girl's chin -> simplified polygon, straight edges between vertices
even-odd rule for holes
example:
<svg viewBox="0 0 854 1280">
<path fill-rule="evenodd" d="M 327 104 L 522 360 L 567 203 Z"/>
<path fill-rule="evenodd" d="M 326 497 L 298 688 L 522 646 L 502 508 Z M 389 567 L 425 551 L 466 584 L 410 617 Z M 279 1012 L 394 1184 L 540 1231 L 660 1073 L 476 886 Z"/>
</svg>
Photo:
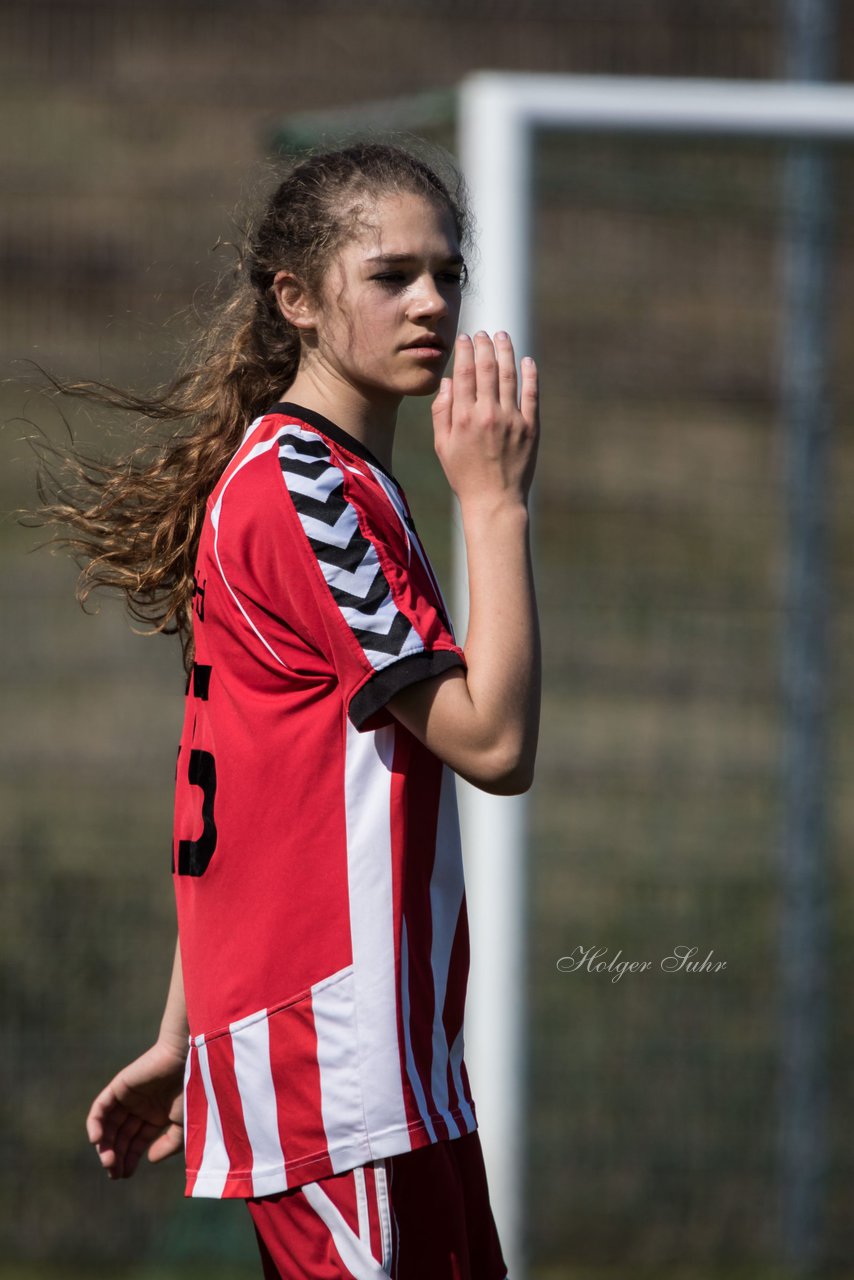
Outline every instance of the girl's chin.
<svg viewBox="0 0 854 1280">
<path fill-rule="evenodd" d="M 415 381 L 439 381 L 444 373 L 447 362 L 445 359 L 441 361 L 436 361 L 426 362 L 422 365 L 413 367 L 411 370 L 407 371 L 408 377 Z"/>
<path fill-rule="evenodd" d="M 406 378 L 401 380 L 406 386 L 405 395 L 422 395 L 431 394 L 438 390 L 445 370 L 446 361 L 431 367 L 426 366 L 420 369 L 413 370 Z"/>
</svg>

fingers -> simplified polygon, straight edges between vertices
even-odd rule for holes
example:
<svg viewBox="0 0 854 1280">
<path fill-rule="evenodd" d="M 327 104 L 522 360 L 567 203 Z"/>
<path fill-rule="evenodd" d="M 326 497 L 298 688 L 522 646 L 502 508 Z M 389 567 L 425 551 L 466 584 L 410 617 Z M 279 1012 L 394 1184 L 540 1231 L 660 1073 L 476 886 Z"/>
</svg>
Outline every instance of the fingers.
<svg viewBox="0 0 854 1280">
<path fill-rule="evenodd" d="M 538 411 L 538 372 L 534 360 L 530 357 L 525 357 L 522 362 L 522 386 L 520 407 L 523 418 L 530 428 L 536 428 L 539 422 Z"/>
<path fill-rule="evenodd" d="M 87 1134 L 90 1142 L 94 1144 L 99 1158 L 103 1166 L 109 1170 L 115 1161 L 114 1147 L 117 1135 L 128 1114 L 125 1109 L 114 1101 L 103 1101 L 104 1095 L 100 1095 L 92 1107 L 86 1121 Z"/>
<path fill-rule="evenodd" d="M 86 1119 L 87 1135 L 96 1148 L 99 1160 L 111 1179 L 128 1178 L 133 1174 L 144 1152 L 154 1144 L 163 1158 L 182 1145 L 183 1087 L 184 1066 L 157 1052 L 157 1045 L 117 1074 L 93 1101 Z"/>
<path fill-rule="evenodd" d="M 449 427 L 453 402 L 462 407 L 470 407 L 476 402 L 499 402 L 505 410 L 512 413 L 519 408 L 517 376 L 513 343 L 505 331 L 498 331 L 492 340 L 484 330 L 479 330 L 472 339 L 466 334 L 459 335 L 455 348 L 454 371 L 450 405 L 441 391 L 437 397 L 437 407 L 444 414 L 447 410 Z M 444 426 L 444 416 L 440 419 Z"/>
<path fill-rule="evenodd" d="M 100 1161 L 111 1177 L 118 1178 L 126 1176 L 126 1164 L 128 1149 L 139 1134 L 144 1122 L 130 1113 L 125 1113 L 120 1123 L 106 1129 L 104 1138 L 97 1146 Z"/>
<path fill-rule="evenodd" d="M 474 347 L 471 338 L 466 334 L 460 334 L 455 345 L 452 395 L 454 403 L 461 408 L 469 408 L 474 405 L 476 394 L 476 376 Z"/>
<path fill-rule="evenodd" d="M 163 1136 L 158 1126 L 133 1115 L 128 1114 L 113 1136 L 105 1139 L 97 1144 L 98 1155 L 102 1165 L 111 1179 L 116 1180 L 130 1177 L 135 1171 L 142 1155 L 153 1142 L 159 1142 Z M 179 1125 L 177 1126 L 179 1133 L 183 1133 Z"/>
<path fill-rule="evenodd" d="M 508 334 L 502 330 L 495 334 L 495 348 L 497 357 L 498 375 L 498 392 L 500 402 L 503 408 L 509 411 L 515 411 L 518 406 L 517 395 L 517 383 L 515 357 L 512 342 Z"/>
<path fill-rule="evenodd" d="M 86 1118 L 86 1129 L 88 1138 L 91 1144 L 95 1144 L 99 1142 L 103 1136 L 103 1127 L 101 1113 L 95 1109 L 95 1103 Z"/>
<path fill-rule="evenodd" d="M 152 1140 L 158 1138 L 158 1130 L 152 1125 L 145 1123 L 135 1137 L 130 1141 L 125 1154 L 122 1176 L 126 1178 L 132 1176 L 136 1169 L 143 1154 L 147 1149 L 150 1151 Z"/>
<path fill-rule="evenodd" d="M 117 1104 L 115 1094 L 111 1083 L 102 1090 L 93 1101 L 86 1119 L 87 1134 L 90 1142 L 96 1143 L 103 1138 L 105 1123 L 112 1110 Z"/>
<path fill-rule="evenodd" d="M 476 379 L 476 395 L 478 400 L 484 400 L 492 403 L 498 401 L 498 366 L 492 341 L 486 332 L 481 330 L 476 333 L 474 339 L 474 344 Z"/>
<path fill-rule="evenodd" d="M 116 1097 L 114 1080 L 95 1099 L 86 1120 L 87 1135 L 96 1148 L 99 1160 L 111 1179 L 129 1177 L 134 1170 L 145 1147 L 160 1132 L 159 1128 L 132 1112 Z"/>
<path fill-rule="evenodd" d="M 431 407 L 434 426 L 434 433 L 437 443 L 441 442 L 450 430 L 452 421 L 453 403 L 453 383 L 451 378 L 443 378 L 440 385 L 440 389 L 435 398 Z"/>
<path fill-rule="evenodd" d="M 152 1143 L 149 1149 L 148 1158 L 151 1163 L 156 1163 L 180 1152 L 184 1145 L 184 1134 L 182 1125 L 171 1123 L 165 1132 Z"/>
</svg>

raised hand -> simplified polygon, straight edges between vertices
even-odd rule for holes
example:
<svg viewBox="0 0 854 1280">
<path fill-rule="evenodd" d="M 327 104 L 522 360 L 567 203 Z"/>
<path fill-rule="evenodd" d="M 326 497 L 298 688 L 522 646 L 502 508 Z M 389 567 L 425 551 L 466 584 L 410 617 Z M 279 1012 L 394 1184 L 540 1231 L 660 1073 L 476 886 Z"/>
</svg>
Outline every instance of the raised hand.
<svg viewBox="0 0 854 1280">
<path fill-rule="evenodd" d="M 527 357 L 522 363 L 521 396 L 517 399 L 517 376 L 512 342 L 505 332 L 496 333 L 494 343 L 483 330 L 472 338 L 462 333 L 456 341 L 453 377 L 444 379 L 432 406 L 435 450 L 451 487 L 462 504 L 474 501 L 500 505 L 505 502 L 526 504 L 535 468 L 539 434 L 538 380 L 535 362 Z"/>
<path fill-rule="evenodd" d="M 159 1042 L 145 1053 L 121 1070 L 95 1099 L 87 1117 L 86 1126 L 89 1139 L 95 1146 L 102 1165 L 112 1179 L 128 1178 L 133 1174 L 143 1153 L 147 1148 L 149 1162 L 157 1162 L 177 1153 L 183 1148 L 183 1081 L 185 1057 Z"/>
</svg>

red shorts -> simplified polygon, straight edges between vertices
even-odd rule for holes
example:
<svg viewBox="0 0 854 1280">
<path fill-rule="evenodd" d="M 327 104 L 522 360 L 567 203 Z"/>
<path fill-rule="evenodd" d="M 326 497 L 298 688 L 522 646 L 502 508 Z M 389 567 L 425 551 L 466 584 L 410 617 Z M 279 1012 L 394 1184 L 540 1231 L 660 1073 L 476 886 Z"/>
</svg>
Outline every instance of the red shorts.
<svg viewBox="0 0 854 1280">
<path fill-rule="evenodd" d="M 490 1205 L 479 1135 L 474 1132 L 386 1158 L 275 1195 L 247 1200 L 262 1256 L 265 1280 L 437 1280 L 506 1280 L 507 1273 Z"/>
</svg>

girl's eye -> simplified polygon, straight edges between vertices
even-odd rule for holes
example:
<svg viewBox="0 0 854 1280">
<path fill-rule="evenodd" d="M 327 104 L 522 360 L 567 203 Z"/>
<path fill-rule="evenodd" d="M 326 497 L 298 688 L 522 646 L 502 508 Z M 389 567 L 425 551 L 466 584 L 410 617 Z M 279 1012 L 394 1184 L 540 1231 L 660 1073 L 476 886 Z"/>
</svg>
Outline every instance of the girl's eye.
<svg viewBox="0 0 854 1280">
<path fill-rule="evenodd" d="M 402 286 L 407 278 L 404 272 L 391 272 L 378 275 L 372 278 L 388 287 Z M 460 285 L 462 282 L 462 273 L 453 271 L 440 273 L 440 278 L 455 285 Z"/>
</svg>

